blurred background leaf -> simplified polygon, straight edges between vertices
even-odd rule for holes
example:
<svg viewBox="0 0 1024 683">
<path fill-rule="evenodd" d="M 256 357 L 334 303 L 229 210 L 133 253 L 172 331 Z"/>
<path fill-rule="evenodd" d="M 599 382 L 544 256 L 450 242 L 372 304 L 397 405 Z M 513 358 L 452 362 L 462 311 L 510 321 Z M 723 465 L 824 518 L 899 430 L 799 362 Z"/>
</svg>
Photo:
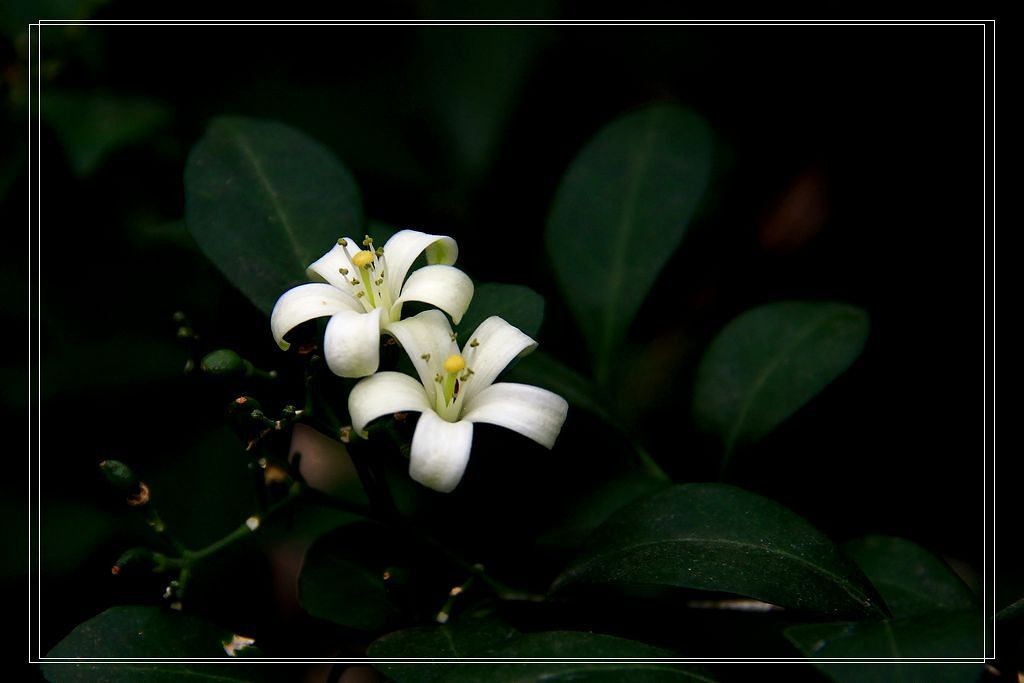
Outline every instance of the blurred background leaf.
<svg viewBox="0 0 1024 683">
<path fill-rule="evenodd" d="M 73 170 L 80 175 L 92 173 L 111 154 L 121 148 L 145 140 L 170 122 L 172 114 L 168 106 L 143 97 L 132 97 L 100 92 L 73 92 L 48 87 L 42 107 L 43 116 L 59 135 Z"/>
<path fill-rule="evenodd" d="M 723 467 L 738 446 L 759 440 L 811 399 L 849 366 L 861 352 L 867 337 L 869 323 L 865 312 L 849 305 L 830 303 L 780 302 L 763 306 L 742 314 L 724 328 L 706 351 L 697 370 L 693 402 L 694 419 L 700 427 L 717 435 L 723 446 Z"/>
<path fill-rule="evenodd" d="M 844 550 L 858 565 L 881 595 L 894 617 L 912 617 L 939 611 L 969 610 L 977 607 L 977 601 L 968 587 L 947 564 L 918 545 L 901 538 L 882 536 L 870 536 L 845 543 Z"/>
<path fill-rule="evenodd" d="M 594 374 L 603 385 L 609 383 L 612 357 L 660 272 L 682 240 L 708 182 L 712 160 L 711 133 L 704 121 L 692 112 L 673 105 L 658 105 L 624 116 L 602 129 L 575 158 L 562 180 L 549 214 L 545 241 L 554 272 L 590 352 Z"/>
<path fill-rule="evenodd" d="M 364 231 L 361 202 L 354 179 L 329 150 L 297 130 L 275 122 L 223 116 L 212 121 L 203 137 L 191 151 L 185 173 L 187 227 L 207 256 L 261 310 L 268 315 L 278 297 L 289 288 L 305 280 L 305 268 L 333 247 L 339 237 L 346 235 L 360 239 Z"/>
</svg>

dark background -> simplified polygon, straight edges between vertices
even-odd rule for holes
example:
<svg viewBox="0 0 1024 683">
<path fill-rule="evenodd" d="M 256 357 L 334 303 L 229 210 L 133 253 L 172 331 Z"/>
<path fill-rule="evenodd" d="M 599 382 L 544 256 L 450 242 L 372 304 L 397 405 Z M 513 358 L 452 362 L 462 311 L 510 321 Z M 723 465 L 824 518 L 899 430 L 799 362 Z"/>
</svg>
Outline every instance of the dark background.
<svg viewBox="0 0 1024 683">
<path fill-rule="evenodd" d="M 110 456 L 132 463 L 154 487 L 165 515 L 198 545 L 214 539 L 247 515 L 252 502 L 237 440 L 220 426 L 230 389 L 181 374 L 187 351 L 174 339 L 173 311 L 186 310 L 208 349 L 231 345 L 262 367 L 282 366 L 265 319 L 199 253 L 182 225 L 184 159 L 211 116 L 237 114 L 281 120 L 330 146 L 353 172 L 363 193 L 366 215 L 389 224 L 452 235 L 460 242 L 460 266 L 479 280 L 527 284 L 545 296 L 548 310 L 539 340 L 546 351 L 584 372 L 582 343 L 560 298 L 543 249 L 544 220 L 558 181 L 575 154 L 606 122 L 655 100 L 677 102 L 703 115 L 716 133 L 716 175 L 699 215 L 637 318 L 632 350 L 624 351 L 619 400 L 623 422 L 639 432 L 654 458 L 679 482 L 716 479 L 714 456 L 689 425 L 690 382 L 701 351 L 727 320 L 757 304 L 788 298 L 845 301 L 867 309 L 873 326 L 865 351 L 850 370 L 764 442 L 738 453 L 727 480 L 781 501 L 840 542 L 869 532 L 902 535 L 949 559 L 968 582 L 979 587 L 983 571 L 985 206 L 984 55 L 981 27 L 759 26 L 715 27 L 44 27 L 41 271 L 42 651 L 46 651 L 75 625 L 114 603 L 158 600 L 153 586 L 120 584 L 108 575 L 112 558 L 144 536 L 96 474 L 96 462 Z M 556 496 L 616 471 L 618 455 L 602 447 L 601 424 L 584 415 L 570 420 L 555 464 L 539 449 L 504 458 L 502 437 L 486 435 L 454 504 L 478 511 L 458 531 L 478 538 L 512 576 L 537 572 L 510 559 L 545 519 L 527 503 L 540 491 Z M 309 654 L 309 622 L 303 637 L 279 632 L 268 564 L 252 547 L 212 568 L 199 612 L 270 635 L 272 654 Z M 60 125 L 46 117 L 50 90 L 101 102 L 133 97 L 158 107 L 157 123 L 130 140 L 112 145 L 91 169 L 74 169 L 75 120 L 122 128 L 140 115 L 77 105 Z M 15 353 L 4 371 L 5 414 L 25 416 L 27 398 Z M 27 178 L 16 173 L 3 202 L 4 224 L 23 221 Z M 5 290 L 22 291 L 26 260 L 12 248 L 3 254 Z M 10 136 L 25 135 L 17 81 L 8 78 Z M 1010 576 L 999 582 L 998 606 L 1017 598 L 1023 587 Z M 6 329 L 23 329 L 19 310 L 8 303 L 3 312 Z M 18 65 L 20 36 L 3 47 L 7 63 Z M 13 552 L 5 576 L 16 586 L 22 563 Z M 14 520 L 25 501 L 14 496 L 2 505 Z M 537 618 L 538 625 L 561 624 L 557 615 Z M 94 16 L 117 16 L 117 2 Z"/>
</svg>

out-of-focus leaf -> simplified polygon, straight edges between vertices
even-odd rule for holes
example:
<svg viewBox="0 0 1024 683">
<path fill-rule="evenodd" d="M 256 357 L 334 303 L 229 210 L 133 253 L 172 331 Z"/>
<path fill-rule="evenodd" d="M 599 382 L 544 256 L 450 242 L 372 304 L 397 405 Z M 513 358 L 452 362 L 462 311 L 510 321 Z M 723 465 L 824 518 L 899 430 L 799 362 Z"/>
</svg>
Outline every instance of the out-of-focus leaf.
<svg viewBox="0 0 1024 683">
<path fill-rule="evenodd" d="M 482 283 L 476 285 L 470 306 L 457 328 L 459 333 L 460 343 L 464 343 L 482 321 L 491 316 L 499 316 L 531 337 L 535 338 L 543 320 L 545 303 L 543 297 L 528 287 L 519 285 L 498 283 Z"/>
<path fill-rule="evenodd" d="M 356 237 L 363 235 L 363 218 L 358 189 L 350 173 L 325 147 L 298 131 L 280 123 L 236 117 L 223 117 L 212 120 L 203 138 L 192 148 L 185 171 L 186 224 L 205 255 L 260 309 L 268 314 L 279 296 L 289 288 L 306 280 L 305 268 L 329 250 L 343 234 Z"/>
<path fill-rule="evenodd" d="M 190 658 L 241 657 L 259 655 L 259 650 L 253 645 L 246 645 L 241 636 L 215 626 L 198 618 L 153 606 L 115 606 L 78 626 L 45 656 L 50 658 Z M 213 665 L 139 662 L 116 665 L 84 662 L 80 663 L 44 663 L 42 668 L 46 679 L 55 683 L 84 683 L 100 680 L 112 683 L 191 681 L 195 682 L 264 680 L 257 666 L 223 666 Z"/>
<path fill-rule="evenodd" d="M 517 362 L 505 375 L 506 380 L 534 385 L 551 390 L 565 398 L 570 404 L 605 419 L 609 419 L 608 413 L 599 397 L 600 391 L 593 382 L 549 355 L 541 351 L 535 351 Z"/>
<path fill-rule="evenodd" d="M 1024 597 L 998 611 L 996 615 L 996 619 L 1001 622 L 1012 622 L 1024 620 Z"/>
<path fill-rule="evenodd" d="M 733 593 L 796 610 L 853 618 L 884 615 L 884 608 L 861 572 L 825 537 L 800 516 L 770 500 L 726 484 L 689 484 L 676 486 L 637 501 L 616 512 L 591 535 L 582 554 L 557 580 L 551 589 L 560 590 L 576 584 L 654 584 Z"/>
<path fill-rule="evenodd" d="M 148 99 L 94 92 L 80 93 L 48 89 L 42 100 L 42 115 L 58 134 L 65 149 L 72 167 L 78 175 L 90 174 L 114 151 L 146 139 L 170 121 L 171 113 L 165 104 Z"/>
<path fill-rule="evenodd" d="M 381 637 L 369 646 L 367 653 L 372 658 L 461 658 L 478 656 L 509 641 L 517 635 L 516 629 L 492 617 L 480 617 L 468 615 L 449 624 L 417 627 L 394 632 Z M 376 667 L 397 683 L 430 683 L 442 679 L 446 672 L 445 668 L 437 666 L 395 663 L 376 663 Z"/>
<path fill-rule="evenodd" d="M 660 272 L 682 240 L 709 180 L 712 161 L 711 131 L 700 117 L 678 106 L 658 105 L 624 116 L 600 131 L 575 158 L 559 186 L 547 223 L 546 244 L 554 272 L 590 350 L 596 377 L 604 384 L 609 378 L 611 358 Z"/>
<path fill-rule="evenodd" d="M 931 615 L 894 620 L 800 625 L 787 628 L 784 635 L 805 655 L 812 658 L 910 659 L 927 658 L 982 658 L 982 622 L 979 613 L 936 613 Z M 930 683 L 971 683 L 979 679 L 983 666 L 978 663 L 939 664 L 917 665 L 894 661 L 890 663 L 867 663 L 847 664 L 825 663 L 814 664 L 837 683 L 881 683 L 889 681 L 907 681 L 926 680 Z"/>
<path fill-rule="evenodd" d="M 383 629 L 396 620 L 401 610 L 390 594 L 384 575 L 390 564 L 382 529 L 373 524 L 359 522 L 335 530 L 319 538 L 307 551 L 299 579 L 299 600 L 309 614 L 351 628 L 369 631 Z"/>
<path fill-rule="evenodd" d="M 464 666 L 451 668 L 441 680 L 447 683 L 475 681 L 522 683 L 562 681 L 583 682 L 616 682 L 626 680 L 638 680 L 654 682 L 669 681 L 681 683 L 688 681 L 714 682 L 714 678 L 703 668 L 662 663 L 590 662 L 560 663 L 490 664 L 485 668 Z M 562 658 L 566 659 L 589 658 L 627 659 L 672 657 L 675 653 L 639 642 L 591 632 L 551 631 L 524 635 L 486 653 L 487 657 L 504 657 L 521 659 Z"/>
<path fill-rule="evenodd" d="M 693 403 L 694 418 L 698 425 L 721 438 L 727 460 L 737 446 L 762 438 L 805 404 L 852 364 L 861 352 L 868 334 L 869 322 L 867 314 L 861 309 L 843 304 L 786 301 L 765 305 L 746 312 L 729 323 L 712 342 L 702 359 L 697 370 Z"/>
<path fill-rule="evenodd" d="M 884 536 L 869 536 L 846 544 L 845 549 L 882 596 L 894 617 L 911 617 L 938 611 L 970 610 L 976 603 L 973 593 L 947 564 L 916 544 L 900 538 Z"/>
</svg>

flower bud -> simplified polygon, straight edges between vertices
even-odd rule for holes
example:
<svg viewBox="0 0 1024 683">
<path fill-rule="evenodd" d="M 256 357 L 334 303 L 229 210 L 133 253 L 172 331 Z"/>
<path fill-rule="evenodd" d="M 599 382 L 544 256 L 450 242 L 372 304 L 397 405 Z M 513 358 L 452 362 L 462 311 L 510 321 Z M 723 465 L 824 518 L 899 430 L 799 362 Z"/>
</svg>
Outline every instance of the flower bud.
<svg viewBox="0 0 1024 683">
<path fill-rule="evenodd" d="M 130 493 L 136 491 L 139 485 L 139 481 L 136 475 L 128 466 L 121 462 L 116 460 L 108 459 L 99 463 L 99 467 L 107 480 L 114 488 L 121 492 Z"/>
<path fill-rule="evenodd" d="M 219 349 L 208 354 L 202 359 L 200 367 L 203 371 L 212 375 L 230 377 L 247 376 L 253 371 L 253 365 L 231 349 Z"/>
</svg>

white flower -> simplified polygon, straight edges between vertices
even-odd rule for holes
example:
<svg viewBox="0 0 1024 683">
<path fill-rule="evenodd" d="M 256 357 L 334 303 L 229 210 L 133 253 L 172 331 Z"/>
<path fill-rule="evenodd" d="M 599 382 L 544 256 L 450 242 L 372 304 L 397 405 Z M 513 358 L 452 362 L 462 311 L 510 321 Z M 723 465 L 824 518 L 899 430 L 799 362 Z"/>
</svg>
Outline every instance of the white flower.
<svg viewBox="0 0 1024 683">
<path fill-rule="evenodd" d="M 394 324 L 388 330 L 401 344 L 413 361 L 420 380 L 395 372 L 382 372 L 361 380 L 349 394 L 349 408 L 354 430 L 361 434 L 372 419 L 388 414 L 410 411 L 421 412 L 411 446 L 410 477 L 424 485 L 441 492 L 451 492 L 462 478 L 471 450 L 474 423 L 483 422 L 502 426 L 517 432 L 548 448 L 552 448 L 566 417 L 568 405 L 563 398 L 545 389 L 517 383 L 492 383 L 512 359 L 536 349 L 536 342 L 517 328 L 498 317 L 487 318 L 471 335 L 460 353 L 446 317 L 437 310 L 429 310 Z"/>
<path fill-rule="evenodd" d="M 307 275 L 318 282 L 298 286 L 284 293 L 276 303 L 271 315 L 271 328 L 278 345 L 285 350 L 290 346 L 283 338 L 291 329 L 304 322 L 318 317 L 331 316 L 326 328 L 323 351 L 329 368 L 341 377 L 362 377 L 374 373 L 379 365 L 379 335 L 401 318 L 402 306 L 407 301 L 423 302 L 445 310 L 457 324 L 468 307 L 473 295 L 473 283 L 466 274 L 452 266 L 458 255 L 457 243 L 449 237 L 428 234 L 413 230 L 402 230 L 390 238 L 381 249 L 375 249 L 369 237 L 362 241 L 363 248 L 350 238 L 342 238 L 329 252 L 308 267 Z M 405 277 L 414 262 L 425 251 L 428 264 Z"/>
</svg>

